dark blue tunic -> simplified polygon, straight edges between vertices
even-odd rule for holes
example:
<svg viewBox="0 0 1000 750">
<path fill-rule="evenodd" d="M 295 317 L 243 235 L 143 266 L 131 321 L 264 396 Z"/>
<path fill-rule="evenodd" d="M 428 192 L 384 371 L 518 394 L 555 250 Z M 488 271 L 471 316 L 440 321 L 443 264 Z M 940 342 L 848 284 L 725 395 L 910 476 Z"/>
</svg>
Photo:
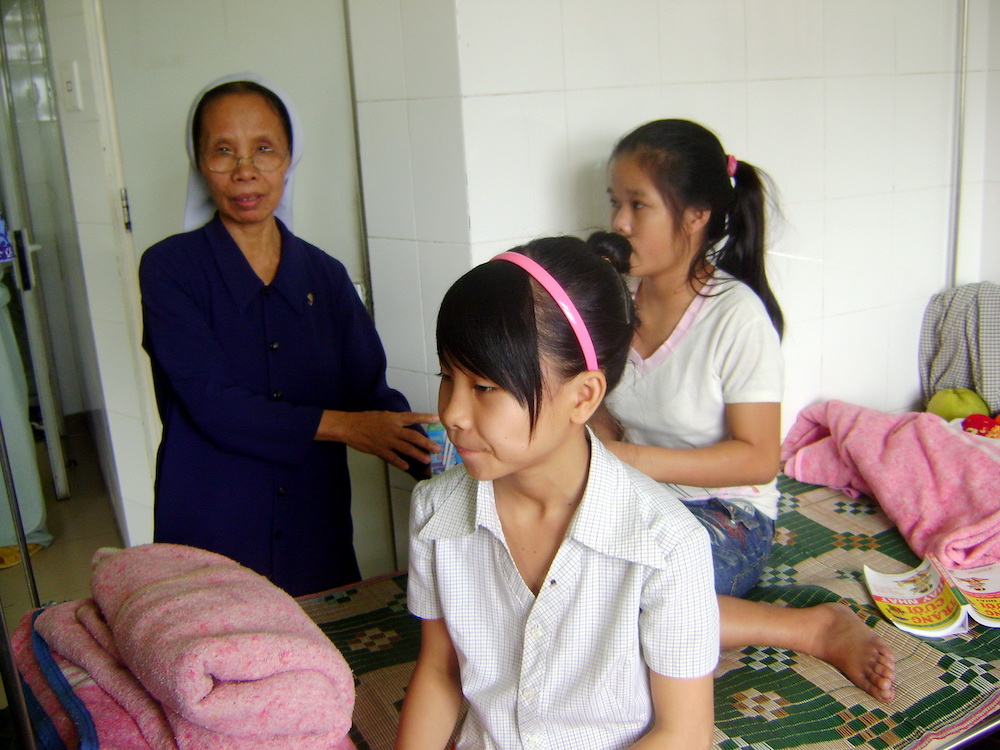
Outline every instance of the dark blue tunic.
<svg viewBox="0 0 1000 750">
<path fill-rule="evenodd" d="M 313 440 L 324 409 L 409 411 L 406 399 L 385 382 L 386 359 L 374 326 L 342 264 L 317 248 L 295 237 L 279 222 L 282 244 L 278 272 L 270 285 L 263 285 L 217 216 L 201 229 L 171 237 L 146 250 L 140 265 L 145 348 L 151 358 L 157 403 L 163 426 L 155 486 L 154 541 L 192 545 L 224 554 L 255 570 L 296 596 L 356 581 L 360 578 L 352 541 L 349 479 L 345 444 Z"/>
</svg>

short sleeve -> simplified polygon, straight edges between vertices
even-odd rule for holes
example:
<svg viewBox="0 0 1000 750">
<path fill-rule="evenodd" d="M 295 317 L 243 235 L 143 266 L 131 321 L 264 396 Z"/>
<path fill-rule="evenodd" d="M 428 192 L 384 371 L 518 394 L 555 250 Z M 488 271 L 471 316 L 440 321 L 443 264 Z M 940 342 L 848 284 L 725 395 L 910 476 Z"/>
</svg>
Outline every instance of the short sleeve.
<svg viewBox="0 0 1000 750">
<path fill-rule="evenodd" d="M 407 604 L 411 613 L 423 619 L 439 619 L 444 616 L 441 608 L 434 565 L 434 540 L 422 539 L 420 533 L 432 516 L 433 511 L 429 481 L 422 481 L 417 484 L 412 494 L 409 529 L 409 570 L 407 588 Z"/>
<path fill-rule="evenodd" d="M 719 349 L 721 359 L 719 365 L 724 403 L 781 402 L 783 394 L 784 368 L 780 342 L 777 333 L 769 319 L 762 315 L 750 316 L 731 328 L 727 328 L 723 335 L 728 338 Z"/>
<path fill-rule="evenodd" d="M 715 595 L 711 552 L 707 532 L 699 525 L 680 538 L 667 555 L 667 566 L 662 569 L 652 569 L 643 589 L 640 605 L 639 627 L 644 656 L 648 667 L 656 673 L 673 678 L 701 677 L 711 672 L 718 663 L 720 647 L 720 631 L 718 601 Z"/>
</svg>

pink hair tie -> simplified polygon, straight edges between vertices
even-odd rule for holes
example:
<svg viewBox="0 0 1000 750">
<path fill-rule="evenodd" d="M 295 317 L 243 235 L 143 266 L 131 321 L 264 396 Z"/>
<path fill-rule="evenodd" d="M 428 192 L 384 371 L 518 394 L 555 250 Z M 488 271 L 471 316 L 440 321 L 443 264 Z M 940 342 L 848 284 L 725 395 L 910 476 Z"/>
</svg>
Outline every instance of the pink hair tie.
<svg viewBox="0 0 1000 750">
<path fill-rule="evenodd" d="M 526 271 L 550 294 L 562 311 L 574 332 L 582 349 L 587 370 L 599 370 L 598 361 L 592 339 L 586 326 L 578 310 L 563 288 L 550 273 L 534 260 L 520 253 L 507 251 L 496 256 L 492 260 L 504 260 L 519 266 Z"/>
<path fill-rule="evenodd" d="M 727 172 L 729 177 L 732 178 L 735 176 L 737 169 L 738 162 L 735 156 L 730 154 L 731 155 L 727 155 Z"/>
</svg>

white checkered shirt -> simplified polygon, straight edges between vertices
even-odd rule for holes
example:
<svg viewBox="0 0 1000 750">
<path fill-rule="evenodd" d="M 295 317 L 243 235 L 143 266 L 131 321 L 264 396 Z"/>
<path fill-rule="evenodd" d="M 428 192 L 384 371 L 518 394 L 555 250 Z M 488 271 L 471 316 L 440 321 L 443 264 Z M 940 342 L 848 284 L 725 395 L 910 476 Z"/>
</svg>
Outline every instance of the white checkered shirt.
<svg viewBox="0 0 1000 750">
<path fill-rule="evenodd" d="M 492 483 L 473 480 L 462 466 L 416 486 L 411 512 L 408 605 L 412 613 L 424 619 L 444 618 L 459 658 L 463 691 L 471 708 L 460 735 L 458 748 L 612 750 L 626 748 L 647 731 L 653 718 L 647 668 L 669 677 L 690 678 L 711 673 L 719 657 L 719 615 L 713 584 L 711 553 L 706 531 L 683 506 L 654 481 L 621 463 L 591 434 L 592 456 L 586 491 L 537 597 L 525 586 L 508 550 L 494 503 Z"/>
</svg>

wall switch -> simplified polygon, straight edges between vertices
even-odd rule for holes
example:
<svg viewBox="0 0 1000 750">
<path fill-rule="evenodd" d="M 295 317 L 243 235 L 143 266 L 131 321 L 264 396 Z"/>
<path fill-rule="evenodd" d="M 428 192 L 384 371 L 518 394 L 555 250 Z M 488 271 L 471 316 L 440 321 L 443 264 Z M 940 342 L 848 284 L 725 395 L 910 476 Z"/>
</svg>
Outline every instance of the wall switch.
<svg viewBox="0 0 1000 750">
<path fill-rule="evenodd" d="M 79 111 L 83 110 L 78 61 L 74 60 L 61 61 L 58 67 L 60 96 L 65 111 Z"/>
</svg>

